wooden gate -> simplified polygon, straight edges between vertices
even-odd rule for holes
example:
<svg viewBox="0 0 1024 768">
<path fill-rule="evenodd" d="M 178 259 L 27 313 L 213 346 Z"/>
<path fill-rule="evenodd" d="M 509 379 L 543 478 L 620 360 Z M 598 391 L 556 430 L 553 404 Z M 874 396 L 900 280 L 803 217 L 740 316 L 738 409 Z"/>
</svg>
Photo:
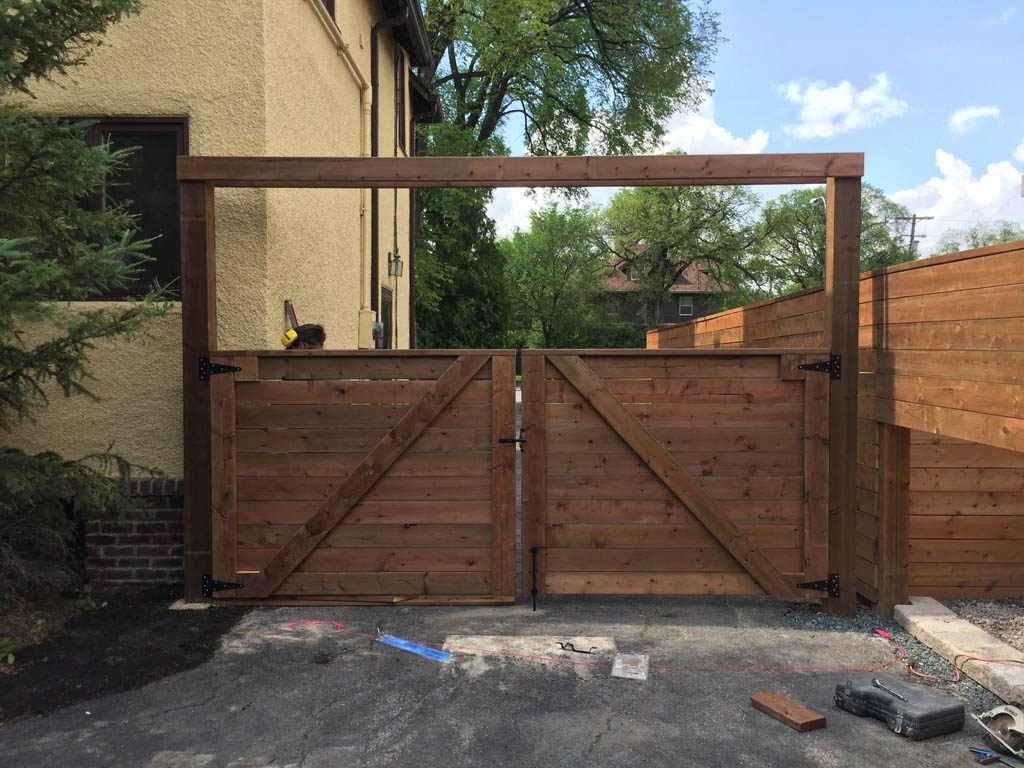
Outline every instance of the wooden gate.
<svg viewBox="0 0 1024 768">
<path fill-rule="evenodd" d="M 797 590 L 797 582 L 825 579 L 828 568 L 828 375 L 799 369 L 799 363 L 828 359 L 828 350 L 631 350 L 611 351 L 540 350 L 523 352 L 523 423 L 526 442 L 523 458 L 523 585 L 535 584 L 539 594 L 761 594 L 822 597 L 822 593 Z"/>
<path fill-rule="evenodd" d="M 510 602 L 514 600 L 515 494 L 515 446 L 497 439 L 515 436 L 514 351 L 216 352 L 214 362 L 237 366 L 238 372 L 211 375 L 213 487 L 213 578 L 244 586 L 215 593 L 218 598 L 275 601 L 317 601 Z"/>
</svg>

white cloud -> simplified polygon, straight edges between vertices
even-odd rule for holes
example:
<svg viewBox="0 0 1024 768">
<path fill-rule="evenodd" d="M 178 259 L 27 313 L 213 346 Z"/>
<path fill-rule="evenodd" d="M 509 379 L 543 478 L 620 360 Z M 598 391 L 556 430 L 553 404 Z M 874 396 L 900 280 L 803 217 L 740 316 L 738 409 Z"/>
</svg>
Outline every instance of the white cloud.
<svg viewBox="0 0 1024 768">
<path fill-rule="evenodd" d="M 1024 138 L 1022 138 L 1021 142 L 1014 151 L 1013 156 L 1018 162 L 1024 163 Z"/>
<path fill-rule="evenodd" d="M 893 96 L 891 92 L 892 86 L 887 73 L 883 72 L 873 76 L 873 84 L 860 91 L 850 82 L 845 80 L 834 86 L 829 86 L 822 82 L 814 82 L 804 87 L 794 81 L 779 87 L 779 92 L 787 101 L 800 106 L 799 123 L 782 126 L 786 132 L 800 139 L 833 137 L 859 129 L 876 125 L 901 115 L 907 110 L 908 103 Z"/>
<path fill-rule="evenodd" d="M 661 151 L 680 150 L 689 154 L 747 153 L 758 153 L 763 152 L 768 142 L 770 134 L 762 129 L 758 129 L 745 138 L 733 135 L 730 131 L 716 122 L 713 98 L 708 98 L 697 111 L 682 111 L 674 113 L 669 119 L 666 125 L 666 134 L 661 146 Z"/>
<path fill-rule="evenodd" d="M 949 119 L 949 125 L 950 129 L 957 133 L 965 133 L 974 127 L 978 120 L 988 117 L 995 118 L 999 117 L 1000 113 L 1000 109 L 996 106 L 992 105 L 982 106 L 971 105 L 958 109 L 952 113 Z"/>
<path fill-rule="evenodd" d="M 922 252 L 930 254 L 946 229 L 963 229 L 976 222 L 1006 220 L 1024 223 L 1024 201 L 1021 197 L 1021 170 L 1007 160 L 990 164 L 979 177 L 967 163 L 940 148 L 936 152 L 936 164 L 940 174 L 915 187 L 897 192 L 890 197 L 909 208 L 912 213 L 936 218 L 918 224 L 918 231 L 927 236 L 921 243 Z"/>
<path fill-rule="evenodd" d="M 1001 18 L 1003 22 L 1007 22 L 1016 14 L 1018 9 L 1015 7 L 1007 7 L 1001 14 Z"/>
</svg>

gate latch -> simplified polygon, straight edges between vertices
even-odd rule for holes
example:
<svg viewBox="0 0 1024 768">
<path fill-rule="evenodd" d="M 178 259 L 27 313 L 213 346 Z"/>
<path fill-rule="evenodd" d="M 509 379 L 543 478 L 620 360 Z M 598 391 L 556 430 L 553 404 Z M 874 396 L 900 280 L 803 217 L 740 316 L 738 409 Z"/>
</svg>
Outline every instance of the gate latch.
<svg viewBox="0 0 1024 768">
<path fill-rule="evenodd" d="M 213 579 L 210 574 L 203 574 L 201 584 L 201 593 L 203 598 L 208 599 L 214 597 L 214 592 L 220 591 L 240 589 L 244 587 L 244 584 L 231 582 L 225 582 Z"/>
<path fill-rule="evenodd" d="M 826 592 L 830 598 L 838 598 L 840 595 L 840 581 L 838 573 L 829 573 L 827 579 L 823 580 L 799 583 L 795 586 L 800 589 L 806 589 Z"/>
<path fill-rule="evenodd" d="M 825 361 L 819 361 L 797 365 L 799 369 L 828 374 L 830 379 L 836 380 L 841 379 L 841 356 L 837 354 L 830 354 L 829 359 Z"/>
<path fill-rule="evenodd" d="M 211 375 L 241 371 L 242 369 L 237 366 L 211 362 L 208 357 L 203 356 L 199 358 L 199 379 L 203 381 L 208 381 Z"/>
<path fill-rule="evenodd" d="M 525 453 L 525 446 L 526 440 L 523 436 L 524 430 L 521 427 L 518 438 L 512 437 L 504 437 L 498 438 L 498 443 L 503 444 L 518 444 L 521 452 Z"/>
</svg>

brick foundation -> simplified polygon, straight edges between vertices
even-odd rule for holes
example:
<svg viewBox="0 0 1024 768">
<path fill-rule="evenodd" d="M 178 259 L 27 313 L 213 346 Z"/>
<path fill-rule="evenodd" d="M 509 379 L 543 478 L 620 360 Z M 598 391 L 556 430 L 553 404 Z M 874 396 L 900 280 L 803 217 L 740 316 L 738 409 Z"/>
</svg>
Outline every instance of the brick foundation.
<svg viewBox="0 0 1024 768">
<path fill-rule="evenodd" d="M 140 589 L 157 585 L 182 583 L 183 579 L 183 481 L 168 479 L 146 479 L 132 481 L 132 494 L 145 500 L 146 506 L 123 521 L 105 520 L 91 520 L 86 523 L 85 534 L 86 575 L 95 589 L 101 591 Z"/>
</svg>

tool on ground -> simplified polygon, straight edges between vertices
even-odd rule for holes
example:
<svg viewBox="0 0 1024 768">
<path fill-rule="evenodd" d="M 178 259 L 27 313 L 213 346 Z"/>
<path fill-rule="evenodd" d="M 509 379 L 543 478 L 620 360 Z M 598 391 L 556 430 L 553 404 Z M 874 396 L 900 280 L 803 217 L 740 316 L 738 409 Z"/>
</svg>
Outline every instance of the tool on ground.
<svg viewBox="0 0 1024 768">
<path fill-rule="evenodd" d="M 558 645 L 564 650 L 566 650 L 581 654 L 592 654 L 598 648 L 592 645 L 589 650 L 582 650 L 575 648 L 573 642 L 564 642 L 558 641 Z"/>
<path fill-rule="evenodd" d="M 821 714 L 801 705 L 774 691 L 763 691 L 751 695 L 751 704 L 757 709 L 780 721 L 799 732 L 805 732 L 822 728 L 826 726 L 826 718 Z"/>
<path fill-rule="evenodd" d="M 986 731 L 985 741 L 994 749 L 1024 760 L 1024 710 L 1014 705 L 1003 705 L 978 715 L 971 715 L 982 727 Z"/>
<path fill-rule="evenodd" d="M 906 697 L 886 685 L 876 677 L 872 679 L 872 683 L 874 686 L 886 691 L 904 702 L 908 701 Z"/>
<path fill-rule="evenodd" d="M 871 717 L 881 720 L 895 733 L 916 741 L 961 730 L 964 725 L 966 715 L 964 705 L 960 700 L 917 685 L 910 684 L 892 675 L 859 675 L 835 687 L 835 703 L 840 708 L 862 717 Z"/>
<path fill-rule="evenodd" d="M 969 750 L 975 758 L 976 762 L 982 765 L 990 765 L 999 764 L 1007 766 L 1011 768 L 1024 768 L 1024 762 L 1012 757 L 1004 755 L 982 747 L 970 747 Z"/>
</svg>

